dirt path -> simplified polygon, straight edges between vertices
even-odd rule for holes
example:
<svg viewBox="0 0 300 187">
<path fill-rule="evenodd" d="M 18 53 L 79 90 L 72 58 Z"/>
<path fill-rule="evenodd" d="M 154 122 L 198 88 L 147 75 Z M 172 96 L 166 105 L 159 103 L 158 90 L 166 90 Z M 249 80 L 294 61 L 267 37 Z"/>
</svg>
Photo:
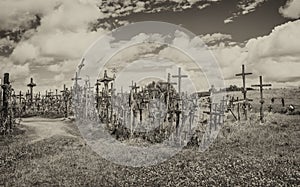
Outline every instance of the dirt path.
<svg viewBox="0 0 300 187">
<path fill-rule="evenodd" d="M 56 135 L 63 136 L 74 137 L 76 136 L 74 136 L 68 132 L 69 126 L 68 128 L 68 123 L 64 122 L 62 118 L 58 119 L 53 119 L 35 118 L 25 118 L 27 119 L 23 119 L 21 123 L 25 126 L 30 127 L 28 128 L 33 128 L 34 131 L 35 132 L 29 135 L 33 138 L 31 142 L 32 143 L 45 139 L 49 138 Z"/>
</svg>

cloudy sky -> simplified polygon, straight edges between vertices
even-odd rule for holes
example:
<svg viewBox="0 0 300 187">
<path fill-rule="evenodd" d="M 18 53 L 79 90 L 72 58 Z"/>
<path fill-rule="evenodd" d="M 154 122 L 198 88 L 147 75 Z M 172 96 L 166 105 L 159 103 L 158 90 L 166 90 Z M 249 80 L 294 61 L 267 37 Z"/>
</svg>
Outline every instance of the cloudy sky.
<svg viewBox="0 0 300 187">
<path fill-rule="evenodd" d="M 265 81 L 270 82 L 277 87 L 283 87 L 300 86 L 300 5 L 300 0 L 167 0 L 152 0 L 148 1 L 124 0 L 42 0 L 0 0 L 0 73 L 2 77 L 4 72 L 11 72 L 11 81 L 15 89 L 25 89 L 30 77 L 34 77 L 38 90 L 53 89 L 61 86 L 65 83 L 71 85 L 71 79 L 84 53 L 91 44 L 106 33 L 120 26 L 141 21 L 164 21 L 182 26 L 201 38 L 212 52 L 220 66 L 227 84 L 241 84 L 241 80 L 234 77 L 234 73 L 240 73 L 242 63 L 246 65 L 248 71 L 253 72 L 253 76 L 249 77 L 249 85 L 258 81 L 258 76 L 263 75 Z"/>
</svg>

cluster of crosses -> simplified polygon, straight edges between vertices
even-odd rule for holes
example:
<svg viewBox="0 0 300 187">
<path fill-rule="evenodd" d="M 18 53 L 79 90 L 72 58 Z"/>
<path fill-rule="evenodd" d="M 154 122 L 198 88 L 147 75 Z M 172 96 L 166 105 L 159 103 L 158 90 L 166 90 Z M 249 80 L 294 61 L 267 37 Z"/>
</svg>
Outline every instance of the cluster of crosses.
<svg viewBox="0 0 300 187">
<path fill-rule="evenodd" d="M 34 116 L 38 115 L 43 116 L 49 116 L 55 114 L 55 116 L 61 116 L 68 117 L 69 114 L 72 113 L 71 108 L 72 103 L 71 91 L 64 85 L 63 89 L 60 91 L 56 89 L 55 92 L 46 90 L 44 95 L 39 92 L 34 94 L 34 89 L 37 85 L 31 77 L 30 81 L 26 86 L 30 89 L 25 93 L 21 91 L 17 92 L 13 89 L 11 84 L 9 80 L 9 73 L 5 73 L 2 86 L 2 93 L 0 97 L 1 117 L 0 123 L 1 127 L 1 132 L 11 131 L 12 127 L 16 120 L 14 119 L 29 116 Z"/>
<path fill-rule="evenodd" d="M 194 94 L 188 94 L 181 91 L 182 79 L 189 76 L 183 75 L 180 68 L 178 68 L 178 74 L 174 75 L 168 74 L 166 81 L 153 82 L 143 86 L 137 84 L 132 81 L 129 91 L 124 93 L 122 87 L 120 93 L 117 93 L 115 87 L 115 73 L 111 78 L 105 69 L 104 75 L 95 82 L 95 90 L 90 85 L 90 81 L 86 79 L 84 86 L 79 86 L 77 81 L 81 80 L 76 73 L 74 80 L 79 105 L 75 109 L 77 114 L 88 120 L 97 118 L 101 123 L 113 128 L 122 126 L 127 128 L 128 132 L 131 136 L 137 132 L 144 132 L 146 134 L 153 129 L 166 137 L 171 134 L 172 139 L 177 138 L 187 139 L 191 132 L 193 124 L 197 124 L 195 118 L 199 111 L 198 95 Z M 216 126 L 221 123 L 220 121 L 224 115 L 224 108 L 214 103 L 210 106 L 210 121 Z M 171 78 L 177 78 L 177 82 L 171 82 Z M 177 91 L 173 86 L 177 85 Z"/>
<path fill-rule="evenodd" d="M 244 115 L 244 119 L 247 120 L 248 118 L 247 111 L 251 109 L 250 101 L 254 101 L 253 100 L 248 98 L 247 96 L 246 77 L 248 75 L 252 75 L 252 73 L 247 73 L 245 70 L 245 65 L 242 65 L 242 72 L 238 74 L 235 75 L 237 76 L 241 76 L 242 78 L 242 90 L 243 97 L 242 99 L 231 97 L 231 99 L 229 101 L 228 109 L 232 114 L 236 120 L 240 120 L 241 119 L 241 115 L 240 108 L 242 108 L 242 114 Z M 251 87 L 259 87 L 260 93 L 260 120 L 263 124 L 264 120 L 264 112 L 263 107 L 264 103 L 263 90 L 264 87 L 269 87 L 273 85 L 269 84 L 263 84 L 263 80 L 262 76 L 259 76 L 259 84 L 255 85 L 251 85 Z M 237 105 L 237 115 L 235 115 L 235 113 L 233 111 L 235 105 Z"/>
</svg>

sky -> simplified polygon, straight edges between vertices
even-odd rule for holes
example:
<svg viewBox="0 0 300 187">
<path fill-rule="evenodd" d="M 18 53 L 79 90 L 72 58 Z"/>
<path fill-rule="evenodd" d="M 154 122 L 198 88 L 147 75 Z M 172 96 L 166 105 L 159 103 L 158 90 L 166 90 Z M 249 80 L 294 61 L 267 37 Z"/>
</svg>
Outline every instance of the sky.
<svg viewBox="0 0 300 187">
<path fill-rule="evenodd" d="M 300 77 L 299 73 L 300 65 L 300 0 L 294 0 L 157 0 L 144 1 L 130 0 L 109 0 L 105 1 L 93 0 L 0 0 L 0 76 L 9 71 L 11 78 L 11 82 L 15 90 L 25 90 L 31 76 L 37 84 L 36 90 L 43 91 L 51 89 L 62 88 L 63 84 L 72 85 L 71 79 L 74 75 L 79 63 L 89 47 L 100 37 L 121 26 L 142 21 L 161 21 L 179 25 L 193 33 L 205 43 L 218 63 L 222 72 L 227 85 L 234 84 L 241 85 L 241 79 L 234 76 L 241 71 L 241 65 L 245 64 L 248 71 L 254 74 L 247 79 L 248 86 L 258 83 L 258 76 L 262 75 L 265 82 L 272 83 L 274 87 L 300 87 Z M 143 48 L 134 52 L 129 50 L 122 58 L 132 59 L 133 64 L 139 61 L 147 62 L 146 56 L 154 53 L 167 57 L 171 49 L 159 46 L 152 50 Z M 184 35 L 178 34 L 174 40 L 180 45 L 193 40 L 185 40 Z M 185 68 L 185 73 L 193 75 L 193 69 Z M 102 46 L 103 50 L 110 47 L 104 43 Z M 129 58 L 134 54 L 143 58 Z"/>
</svg>

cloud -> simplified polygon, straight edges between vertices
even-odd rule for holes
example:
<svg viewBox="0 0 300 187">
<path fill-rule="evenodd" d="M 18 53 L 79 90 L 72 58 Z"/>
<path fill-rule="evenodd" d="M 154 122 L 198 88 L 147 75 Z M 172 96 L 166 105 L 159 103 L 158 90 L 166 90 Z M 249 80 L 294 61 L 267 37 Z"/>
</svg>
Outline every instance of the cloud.
<svg viewBox="0 0 300 187">
<path fill-rule="evenodd" d="M 72 32 L 68 32 L 56 31 L 52 33 L 38 33 L 29 40 L 30 42 L 39 47 L 41 55 L 54 57 L 61 59 L 69 59 L 80 58 L 83 54 L 83 53 L 100 35 L 101 37 L 101 32 L 88 32 L 84 30 L 80 30 L 82 31 Z"/>
<path fill-rule="evenodd" d="M 39 53 L 39 49 L 35 46 L 30 43 L 25 41 L 26 42 L 21 42 L 14 50 L 11 56 L 11 59 L 18 64 L 22 64 L 26 63 L 30 60 L 32 60 L 38 57 Z"/>
<path fill-rule="evenodd" d="M 25 27 L 29 24 L 31 20 L 35 19 L 35 16 L 38 15 L 41 17 L 48 16 L 44 21 L 48 22 L 48 26 L 55 27 L 59 26 L 63 28 L 64 27 L 77 26 L 93 19 L 97 19 L 100 12 L 97 7 L 97 2 L 93 0 L 45 0 L 41 1 L 31 0 L 13 1 L 5 0 L 0 2 L 1 11 L 0 14 L 0 29 L 10 29 L 21 26 Z"/>
<path fill-rule="evenodd" d="M 232 38 L 232 36 L 228 34 L 216 33 L 211 34 L 201 35 L 200 37 L 204 42 L 204 43 L 208 44 L 210 43 L 214 43 L 218 42 L 218 43 L 225 40 L 231 40 Z"/>
<path fill-rule="evenodd" d="M 271 58 L 280 59 L 280 61 L 286 60 L 293 57 L 298 58 L 300 53 L 300 39 L 299 35 L 300 25 L 300 20 L 296 20 L 298 21 L 288 22 L 282 25 L 275 27 L 269 35 L 249 40 L 246 45 L 249 50 L 250 55 L 249 58 L 251 61 L 255 61 L 258 59 L 262 59 Z"/>
<path fill-rule="evenodd" d="M 1 66 L 0 71 L 0 79 L 1 79 L 4 73 L 10 73 L 10 76 L 11 82 L 14 81 L 14 84 L 18 84 L 20 81 L 24 80 L 24 77 L 28 77 L 30 72 L 29 65 L 29 63 L 23 64 L 15 64 L 8 58 L 4 57 L 0 57 Z"/>
<path fill-rule="evenodd" d="M 287 1 L 286 5 L 282 7 L 280 7 L 279 11 L 283 16 L 287 18 L 291 18 L 295 19 L 300 18 L 300 1 L 298 0 L 290 0 L 288 1 Z"/>
<path fill-rule="evenodd" d="M 244 47 L 236 46 L 227 46 L 224 44 L 220 44 L 210 48 L 215 55 L 223 71 L 225 78 L 230 80 L 235 79 L 235 73 L 240 72 L 240 68 L 242 64 L 246 64 L 248 71 L 255 73 L 251 78 L 261 75 L 264 76 L 264 80 L 278 84 L 282 82 L 299 82 L 300 55 L 300 40 L 299 36 L 300 24 L 300 20 L 297 21 L 289 22 L 274 28 L 270 34 L 262 37 L 254 38 L 248 41 Z"/>
<path fill-rule="evenodd" d="M 243 1 L 239 1 L 237 5 L 237 11 L 234 12 L 233 15 L 225 19 L 224 22 L 225 24 L 233 22 L 234 19 L 242 15 L 245 15 L 255 11 L 259 6 L 269 0 L 241 0 Z"/>
<path fill-rule="evenodd" d="M 50 82 L 55 86 L 55 82 L 49 81 L 49 78 L 57 82 L 62 81 L 62 78 L 69 80 L 73 74 L 84 52 L 98 37 L 102 35 L 104 31 L 101 28 L 91 32 L 90 28 L 91 24 L 97 21 L 97 19 L 103 17 L 103 13 L 99 10 L 97 1 L 93 0 L 50 0 L 38 1 L 34 0 L 10 1 L 0 1 L 1 10 L 0 15 L 0 28 L 8 29 L 13 29 L 18 28 L 27 30 L 18 44 L 14 43 L 15 48 L 12 54 L 7 58 L 5 63 L 1 62 L 1 70 L 17 73 L 19 77 L 23 77 L 27 79 L 27 73 L 36 74 L 40 81 L 40 85 L 46 85 Z M 40 25 L 35 29 L 30 29 L 29 25 L 37 14 L 40 18 Z M 1 44 L 7 44 L 7 41 L 1 40 Z M 55 71 L 51 71 L 55 66 L 59 67 Z M 25 85 L 16 85 L 21 87 Z M 48 69 L 47 66 L 53 67 Z"/>
</svg>

